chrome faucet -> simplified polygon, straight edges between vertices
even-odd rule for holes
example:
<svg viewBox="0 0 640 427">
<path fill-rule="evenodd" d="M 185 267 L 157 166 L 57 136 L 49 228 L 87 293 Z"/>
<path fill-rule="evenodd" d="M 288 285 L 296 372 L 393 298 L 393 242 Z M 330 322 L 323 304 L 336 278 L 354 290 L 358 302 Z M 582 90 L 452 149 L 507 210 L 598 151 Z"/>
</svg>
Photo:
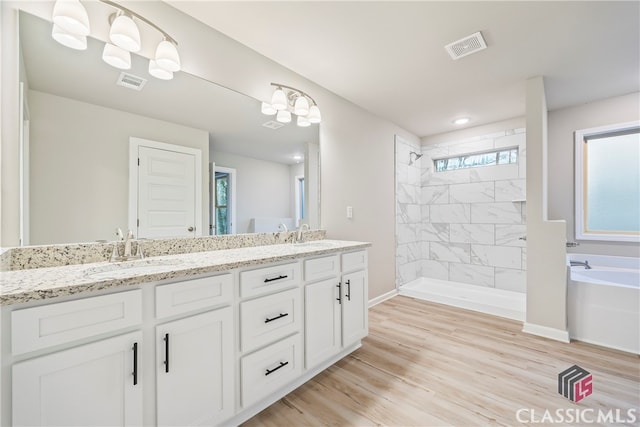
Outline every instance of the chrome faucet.
<svg viewBox="0 0 640 427">
<path fill-rule="evenodd" d="M 570 266 L 584 266 L 587 270 L 592 268 L 588 263 L 587 259 L 583 262 L 579 261 L 575 261 L 571 260 L 570 262 Z"/>
<path fill-rule="evenodd" d="M 134 259 L 143 259 L 144 255 L 141 248 L 139 242 L 137 245 L 136 253 L 134 256 L 132 249 L 133 233 L 130 229 L 125 238 L 120 228 L 116 228 L 116 236 L 120 238 L 116 242 L 115 240 L 110 260 L 111 262 L 126 261 Z M 124 241 L 124 250 L 121 256 L 119 246 L 121 241 Z"/>
<path fill-rule="evenodd" d="M 305 223 L 302 224 L 301 223 L 297 231 L 296 236 L 295 242 L 298 243 L 302 243 L 304 242 L 303 233 L 304 229 L 309 230 L 309 225 Z"/>
</svg>

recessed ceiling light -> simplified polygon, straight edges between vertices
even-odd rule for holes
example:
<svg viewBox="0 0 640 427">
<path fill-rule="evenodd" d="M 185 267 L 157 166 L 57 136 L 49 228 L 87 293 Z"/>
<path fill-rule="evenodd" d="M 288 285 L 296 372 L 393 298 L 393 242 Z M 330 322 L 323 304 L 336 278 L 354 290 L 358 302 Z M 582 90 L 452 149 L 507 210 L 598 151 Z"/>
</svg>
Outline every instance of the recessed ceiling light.
<svg viewBox="0 0 640 427">
<path fill-rule="evenodd" d="M 463 125 L 469 123 L 470 119 L 469 117 L 463 117 L 453 120 L 453 123 L 456 125 Z"/>
</svg>

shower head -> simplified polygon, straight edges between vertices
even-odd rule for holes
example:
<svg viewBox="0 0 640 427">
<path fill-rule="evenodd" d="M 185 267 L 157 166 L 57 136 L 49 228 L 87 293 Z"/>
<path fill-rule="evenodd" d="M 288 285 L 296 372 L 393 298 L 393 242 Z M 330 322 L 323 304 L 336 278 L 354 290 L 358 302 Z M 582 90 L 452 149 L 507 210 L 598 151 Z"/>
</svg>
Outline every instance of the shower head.
<svg viewBox="0 0 640 427">
<path fill-rule="evenodd" d="M 424 154 L 419 154 L 413 151 L 410 152 L 409 165 L 412 165 L 416 160 L 420 159 L 423 155 Z M 412 157 L 415 156 L 415 158 Z"/>
</svg>

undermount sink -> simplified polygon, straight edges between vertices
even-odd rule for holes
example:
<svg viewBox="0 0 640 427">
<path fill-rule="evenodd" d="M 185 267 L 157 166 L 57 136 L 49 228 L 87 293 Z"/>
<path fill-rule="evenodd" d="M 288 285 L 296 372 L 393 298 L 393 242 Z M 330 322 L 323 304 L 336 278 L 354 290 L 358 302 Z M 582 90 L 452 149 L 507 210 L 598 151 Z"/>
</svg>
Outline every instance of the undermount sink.
<svg viewBox="0 0 640 427">
<path fill-rule="evenodd" d="M 294 246 L 303 247 L 309 247 L 321 249 L 328 248 L 330 248 L 334 246 L 334 242 L 322 240 L 317 240 L 315 241 L 310 241 L 299 243 L 294 243 Z"/>
<path fill-rule="evenodd" d="M 92 268 L 86 271 L 85 275 L 95 279 L 115 279 L 142 274 L 146 274 L 169 271 L 177 265 L 181 264 L 181 260 L 160 260 L 147 259 L 143 260 L 128 261 L 109 264 L 98 267 Z"/>
</svg>

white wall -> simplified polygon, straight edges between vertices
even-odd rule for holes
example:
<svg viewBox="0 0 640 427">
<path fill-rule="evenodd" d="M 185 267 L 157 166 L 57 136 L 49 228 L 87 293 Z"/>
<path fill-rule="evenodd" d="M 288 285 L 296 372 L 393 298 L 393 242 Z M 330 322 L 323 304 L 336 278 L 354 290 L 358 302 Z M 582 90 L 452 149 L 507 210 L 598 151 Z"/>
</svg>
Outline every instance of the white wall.
<svg viewBox="0 0 640 427">
<path fill-rule="evenodd" d="M 196 148 L 202 150 L 202 171 L 208 171 L 208 132 L 73 100 L 37 91 L 29 91 L 29 102 L 31 117 L 31 201 L 31 244 L 47 244 L 92 241 L 100 239 L 113 240 L 115 227 L 128 228 L 129 137 L 133 136 L 156 141 Z M 203 189 L 203 230 L 208 229 L 208 177 L 203 173 L 202 181 Z"/>
<path fill-rule="evenodd" d="M 463 138 L 458 131 L 432 138 L 423 138 L 422 152 L 424 156 L 415 163 L 421 165 L 422 184 L 420 202 L 422 221 L 419 228 L 421 260 L 420 275 L 425 277 L 520 292 L 526 291 L 526 242 L 519 239 L 526 235 L 525 189 L 526 183 L 526 142 L 524 126 L 524 119 L 502 122 L 490 126 L 502 130 L 485 133 L 489 126 L 484 126 L 479 129 L 465 129 Z M 519 147 L 518 163 L 498 165 L 439 172 L 434 171 L 433 159 L 507 147 Z M 400 156 L 399 162 L 407 161 L 406 154 Z"/>
<path fill-rule="evenodd" d="M 550 112 L 548 120 L 549 158 L 549 217 L 555 219 L 564 219 L 567 223 L 567 239 L 575 242 L 575 232 L 574 209 L 575 202 L 574 185 L 574 131 L 607 125 L 640 120 L 640 93 L 634 93 L 623 96 L 606 99 Z M 580 241 L 580 247 L 568 249 L 569 252 L 605 255 L 628 256 L 640 257 L 640 244 L 628 242 L 612 242 Z"/>
<path fill-rule="evenodd" d="M 250 220 L 256 217 L 293 218 L 291 196 L 290 169 L 289 165 L 246 157 L 224 152 L 210 151 L 210 161 L 218 166 L 236 169 L 236 233 L 249 233 Z"/>
</svg>

